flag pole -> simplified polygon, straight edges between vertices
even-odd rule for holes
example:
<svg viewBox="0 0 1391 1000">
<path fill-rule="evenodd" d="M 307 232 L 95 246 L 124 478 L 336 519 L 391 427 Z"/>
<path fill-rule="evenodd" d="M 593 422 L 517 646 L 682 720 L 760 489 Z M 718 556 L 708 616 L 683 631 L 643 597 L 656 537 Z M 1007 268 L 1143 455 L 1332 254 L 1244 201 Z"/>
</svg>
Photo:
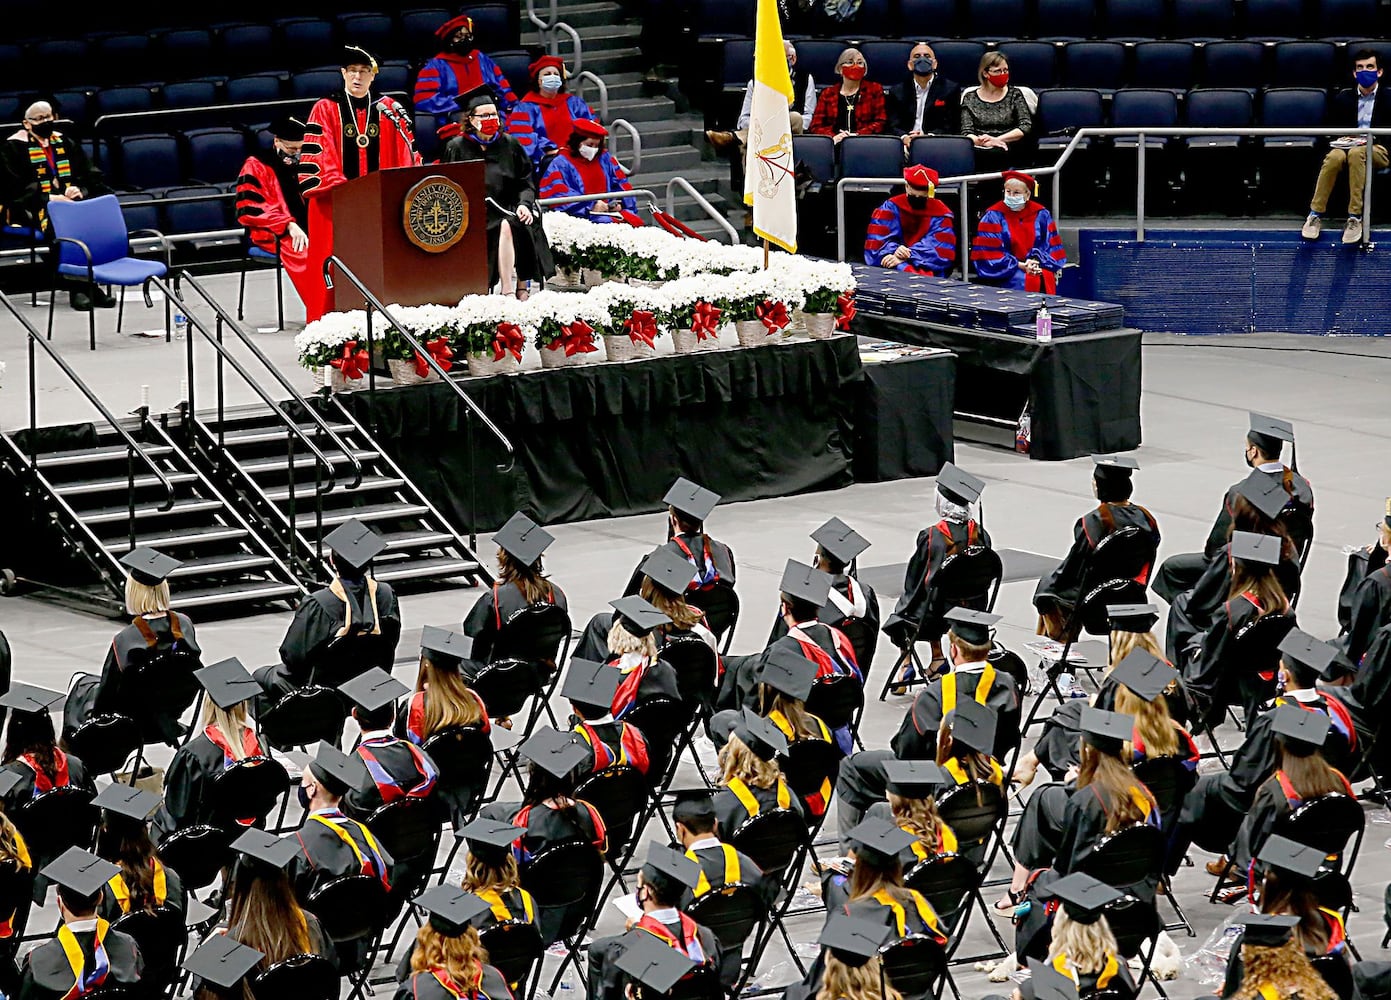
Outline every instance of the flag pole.
<svg viewBox="0 0 1391 1000">
<path fill-rule="evenodd" d="M 769 268 L 770 249 L 768 238 L 763 238 L 763 269 L 766 270 Z"/>
</svg>

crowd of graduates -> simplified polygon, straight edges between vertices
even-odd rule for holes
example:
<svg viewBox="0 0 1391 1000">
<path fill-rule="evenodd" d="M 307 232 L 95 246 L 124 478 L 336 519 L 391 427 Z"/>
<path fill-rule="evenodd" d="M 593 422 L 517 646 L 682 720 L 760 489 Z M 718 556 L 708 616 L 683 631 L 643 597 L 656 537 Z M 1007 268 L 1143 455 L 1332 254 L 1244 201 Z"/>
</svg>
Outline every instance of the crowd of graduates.
<svg viewBox="0 0 1391 1000">
<path fill-rule="evenodd" d="M 1071 551 L 1037 586 L 1038 632 L 1064 648 L 1032 671 L 994 635 L 1001 564 L 982 522 L 983 481 L 949 463 L 937 477 L 933 511 L 908 561 L 902 596 L 881 627 L 877 597 L 855 574 L 869 542 L 838 517 L 816 529 L 814 562 L 787 561 L 779 586 L 779 614 L 761 651 L 728 653 L 739 606 L 734 552 L 705 529 L 720 497 L 683 478 L 666 495 L 668 539 L 642 559 L 612 610 L 572 624 L 565 593 L 543 570 L 552 534 L 520 512 L 495 534 L 497 573 L 457 629 L 425 626 L 413 687 L 391 677 L 402 635 L 399 601 L 371 567 L 386 543 L 357 520 L 325 536 L 332 581 L 297 608 L 273 665 L 250 672 L 235 658 L 211 663 L 168 585 L 179 561 L 147 547 L 125 556 L 130 623 L 116 635 L 101 674 L 77 675 L 66 694 L 16 680 L 0 700 L 9 715 L 0 767 L 0 992 L 25 1000 L 154 994 L 182 988 L 210 996 L 337 997 L 343 977 L 357 993 L 394 958 L 398 1000 L 503 1000 L 535 990 L 546 948 L 562 959 L 551 990 L 575 967 L 591 999 L 730 996 L 750 982 L 779 933 L 802 977 L 785 988 L 791 1000 L 940 997 L 973 913 L 1001 946 L 993 973 L 1030 968 L 1016 996 L 1133 998 L 1143 985 L 1169 909 L 1189 925 L 1170 878 L 1195 848 L 1212 854 L 1213 896 L 1243 910 L 1222 996 L 1306 999 L 1381 995 L 1391 965 L 1357 961 L 1344 925 L 1363 817 L 1351 782 L 1381 786 L 1377 734 L 1391 655 L 1385 560 L 1391 533 L 1390 505 L 1376 543 L 1351 558 L 1343 635 L 1325 642 L 1297 628 L 1293 610 L 1313 528 L 1313 488 L 1281 455 L 1295 435 L 1288 422 L 1253 414 L 1245 455 L 1252 471 L 1226 494 L 1205 553 L 1156 564 L 1158 521 L 1131 499 L 1137 462 L 1126 456 L 1097 456 L 1092 477 L 1098 505 L 1076 521 Z M 912 696 L 886 749 L 859 727 L 880 632 L 897 651 L 878 695 Z M 804 966 L 786 923 L 806 911 L 805 879 L 826 913 L 819 954 Z M 613 894 L 626 894 L 624 934 L 592 936 Z M 55 933 L 31 924 L 52 886 L 62 921 Z M 1080 663 L 1068 653 L 1087 634 L 1103 636 L 1105 655 Z M 145 746 L 174 748 L 162 773 L 145 765 Z M 1241 745 L 1223 747 L 1217 729 L 1239 714 Z M 1163 640 L 1150 582 L 1172 606 Z M 984 880 L 999 861 L 1010 873 L 992 892 Z"/>
</svg>

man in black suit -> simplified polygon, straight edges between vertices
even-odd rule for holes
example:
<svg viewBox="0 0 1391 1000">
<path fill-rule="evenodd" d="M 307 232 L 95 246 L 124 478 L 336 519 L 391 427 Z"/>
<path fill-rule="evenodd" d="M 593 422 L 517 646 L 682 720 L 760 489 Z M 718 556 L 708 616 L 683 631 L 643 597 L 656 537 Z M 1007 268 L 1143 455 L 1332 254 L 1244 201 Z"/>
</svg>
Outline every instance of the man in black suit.
<svg viewBox="0 0 1391 1000">
<path fill-rule="evenodd" d="M 1322 221 L 1333 187 L 1345 167 L 1349 183 L 1349 212 L 1342 238 L 1344 244 L 1360 243 L 1363 237 L 1362 216 L 1366 176 L 1366 148 L 1355 136 L 1335 139 L 1322 164 L 1308 216 L 1300 233 L 1305 239 L 1317 240 L 1321 232 Z M 1378 52 L 1362 48 L 1354 54 L 1354 88 L 1339 92 L 1334 98 L 1330 111 L 1329 123 L 1361 128 L 1391 128 L 1391 91 L 1381 91 L 1379 83 L 1383 73 Z M 1386 146 L 1374 142 L 1372 152 L 1374 168 L 1383 170 L 1391 163 Z"/>
<path fill-rule="evenodd" d="M 889 126 L 900 134 L 906 147 L 915 136 L 927 134 L 959 134 L 960 87 L 940 73 L 933 48 L 925 42 L 918 42 L 912 49 L 907 61 L 908 77 L 888 91 Z"/>
</svg>

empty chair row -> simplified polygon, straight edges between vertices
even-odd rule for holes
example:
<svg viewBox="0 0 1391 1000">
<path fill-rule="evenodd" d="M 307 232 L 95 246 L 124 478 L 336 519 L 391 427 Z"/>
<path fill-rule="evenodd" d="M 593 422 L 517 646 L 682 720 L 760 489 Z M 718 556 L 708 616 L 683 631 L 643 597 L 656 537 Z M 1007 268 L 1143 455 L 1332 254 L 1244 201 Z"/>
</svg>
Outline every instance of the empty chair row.
<svg viewBox="0 0 1391 1000">
<path fill-rule="evenodd" d="M 200 184 L 222 185 L 235 183 L 243 163 L 252 152 L 269 146 L 269 138 L 264 132 L 228 127 L 214 127 L 175 133 L 154 133 L 129 136 L 118 139 L 87 141 L 84 146 L 113 189 L 126 190 L 162 188 Z"/>
</svg>

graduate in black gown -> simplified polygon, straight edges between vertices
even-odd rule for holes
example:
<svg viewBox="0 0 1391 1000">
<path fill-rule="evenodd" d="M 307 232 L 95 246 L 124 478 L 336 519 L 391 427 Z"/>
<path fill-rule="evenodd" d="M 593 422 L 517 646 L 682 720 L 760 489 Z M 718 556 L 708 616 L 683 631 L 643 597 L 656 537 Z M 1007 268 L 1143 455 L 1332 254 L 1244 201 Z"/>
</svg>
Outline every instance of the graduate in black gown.
<svg viewBox="0 0 1391 1000">
<path fill-rule="evenodd" d="M 1065 977 L 1074 984 L 1079 998 L 1104 990 L 1113 991 L 1123 1000 L 1130 1000 L 1138 994 L 1137 988 L 1105 915 L 1106 908 L 1122 899 L 1122 893 L 1085 873 L 1077 872 L 1064 877 L 1041 878 L 1036 906 L 1047 913 L 1049 922 L 1026 942 L 1021 942 L 1016 952 L 1019 963 L 1033 968 L 1041 958 L 1045 969 Z M 1032 978 L 1021 985 L 1017 993 L 1021 1000 L 1039 1000 L 1039 984 Z"/>
<path fill-rule="evenodd" d="M 1117 530 L 1134 527 L 1158 550 L 1160 535 L 1155 517 L 1145 508 L 1130 501 L 1133 491 L 1132 472 L 1140 468 L 1134 458 L 1121 455 L 1092 456 L 1094 465 L 1092 484 L 1098 507 L 1077 520 L 1074 529 L 1074 539 L 1068 554 L 1058 566 L 1039 580 L 1032 600 L 1039 613 L 1038 633 L 1063 641 L 1068 620 L 1079 598 L 1084 574 L 1089 560 L 1100 542 Z M 1152 566 L 1147 563 L 1135 581 L 1142 586 L 1146 586 Z"/>
<path fill-rule="evenodd" d="M 464 826 L 460 832 L 467 844 L 468 852 L 461 886 L 465 891 L 473 893 L 490 905 L 490 910 L 474 923 L 481 932 L 497 923 L 508 922 L 536 923 L 537 904 L 531 894 L 521 886 L 518 863 L 512 848 L 514 843 L 526 834 L 525 828 L 481 817 Z"/>
<path fill-rule="evenodd" d="M 1386 561 L 1386 554 L 1391 551 L 1391 498 L 1387 498 L 1384 518 L 1378 525 L 1378 541 L 1374 547 L 1381 563 L 1379 567 L 1372 567 L 1353 592 L 1350 599 L 1344 636 L 1340 640 L 1349 659 L 1355 664 L 1360 662 L 1376 632 L 1391 621 L 1391 568 Z"/>
<path fill-rule="evenodd" d="M 855 916 L 840 914 L 831 916 L 817 940 L 823 949 L 802 981 L 789 986 L 784 993 L 784 1000 L 903 1000 L 903 996 L 884 975 L 879 950 L 891 940 L 891 930 L 885 924 Z"/>
<path fill-rule="evenodd" d="M 22 1000 L 73 1000 L 101 987 L 139 987 L 145 964 L 132 937 L 111 929 L 109 922 L 97 915 L 98 902 L 108 881 L 119 873 L 117 867 L 79 848 L 71 848 L 42 870 L 45 877 L 58 885 L 57 896 L 62 923 L 54 939 L 40 944 L 24 957 L 18 996 Z"/>
<path fill-rule="evenodd" d="M 865 813 L 865 818 L 880 819 L 892 823 L 916 839 L 898 856 L 906 876 L 915 865 L 939 856 L 958 854 L 959 843 L 955 833 L 941 817 L 936 804 L 936 796 L 955 786 L 955 778 L 935 762 L 889 760 L 884 766 L 887 790 L 885 802 L 875 803 Z"/>
<path fill-rule="evenodd" d="M 354 518 L 330 532 L 324 539 L 335 578 L 329 587 L 313 591 L 299 606 L 280 646 L 281 663 L 258 669 L 254 675 L 266 693 L 266 708 L 294 689 L 310 682 L 335 687 L 375 665 L 390 671 L 401 632 L 401 619 L 396 597 L 389 584 L 370 575 L 371 561 L 387 547 L 380 535 Z"/>
<path fill-rule="evenodd" d="M 201 667 L 201 650 L 190 618 L 172 609 L 168 578 L 182 563 L 153 549 L 141 546 L 120 559 L 128 573 L 125 585 L 125 603 L 133 621 L 114 637 L 100 676 L 83 673 L 74 676 L 65 707 L 63 733 L 66 738 L 92 716 L 115 713 L 129 717 L 139 725 L 145 742 L 176 742 L 182 731 L 178 718 L 192 705 L 199 687 L 192 674 Z M 151 708 L 151 696 L 158 696 L 158 706 Z"/>
<path fill-rule="evenodd" d="M 12 997 L 17 991 L 19 980 L 15 957 L 20 941 L 26 930 L 31 907 L 33 885 L 37 872 L 28 846 L 19 830 L 5 813 L 0 810 L 0 864 L 14 872 L 15 886 L 14 907 L 7 912 L 0 911 L 0 993 Z M 15 775 L 0 775 L 0 788 L 5 782 L 15 780 Z"/>
<path fill-rule="evenodd" d="M 649 552 L 640 565 L 641 581 L 635 594 L 668 616 L 669 622 L 660 626 L 655 633 L 659 652 L 671 636 L 694 635 L 707 644 L 715 655 L 718 673 L 718 640 L 708 626 L 704 612 L 688 599 L 687 587 L 693 582 L 692 566 L 679 549 L 669 542 Z M 615 615 L 613 611 L 600 611 L 593 616 L 576 644 L 573 655 L 584 659 L 603 660 L 610 654 L 610 641 Z"/>
<path fill-rule="evenodd" d="M 840 912 L 881 923 L 891 929 L 890 942 L 912 935 L 925 935 L 946 946 L 947 935 L 929 901 L 918 891 L 904 886 L 902 857 L 912 849 L 914 835 L 883 819 L 865 819 L 849 833 L 851 864 L 845 869 L 828 868 L 821 878 L 828 921 Z"/>
<path fill-rule="evenodd" d="M 833 517 L 810 534 L 817 545 L 812 565 L 831 576 L 831 590 L 817 616 L 818 620 L 847 634 L 855 651 L 857 664 L 863 673 L 867 674 L 873 659 L 880 628 L 880 611 L 874 590 L 859 580 L 854 572 L 855 561 L 871 544 L 839 518 Z M 780 614 L 774 621 L 769 639 L 770 644 L 787 634 L 788 626 L 784 617 Z"/>
<path fill-rule="evenodd" d="M 342 801 L 342 809 L 349 816 L 363 822 L 384 805 L 405 799 L 420 799 L 439 804 L 435 796 L 439 774 L 438 768 L 426 752 L 409 740 L 397 736 L 390 730 L 397 714 L 397 700 L 410 691 L 406 686 L 379 668 L 375 667 L 339 688 L 341 693 L 354 703 L 352 714 L 361 731 L 353 752 L 365 766 L 368 780 L 348 790 Z"/>
<path fill-rule="evenodd" d="M 1244 928 L 1239 942 L 1240 980 L 1225 984 L 1221 995 L 1224 1000 L 1267 1000 L 1272 997 L 1305 1000 L 1333 1000 L 1337 997 L 1310 962 L 1304 948 L 1293 936 L 1301 918 L 1291 914 L 1243 913 L 1234 918 Z"/>
<path fill-rule="evenodd" d="M 564 592 L 544 575 L 542 556 L 555 537 L 522 513 L 517 511 L 494 536 L 497 552 L 498 577 L 490 588 L 480 595 L 464 620 L 462 630 L 474 642 L 466 669 L 466 677 L 472 676 L 477 664 L 490 662 L 498 635 L 505 623 L 522 610 L 539 605 L 554 605 L 568 612 L 568 603 Z"/>
<path fill-rule="evenodd" d="M 478 925 L 490 912 L 489 904 L 479 897 L 452 886 L 439 885 L 426 891 L 416 901 L 430 916 L 418 932 L 410 959 L 409 976 L 402 981 L 395 994 L 395 1000 L 512 1000 L 513 994 L 501 972 L 487 962 L 487 952 L 479 939 Z"/>
<path fill-rule="evenodd" d="M 614 717 L 612 710 L 614 696 L 623 677 L 612 666 L 571 657 L 562 687 L 562 696 L 569 700 L 572 708 L 573 731 L 590 750 L 590 754 L 569 775 L 570 782 L 575 786 L 591 775 L 614 766 L 631 766 L 644 776 L 650 772 L 649 745 L 644 734 L 636 727 Z"/>
<path fill-rule="evenodd" d="M 747 820 L 771 809 L 789 809 L 805 819 L 805 805 L 787 784 L 776 759 L 787 750 L 787 738 L 769 721 L 746 709 L 738 724 L 719 753 L 721 774 L 712 803 L 721 837 L 731 840 Z"/>
<path fill-rule="evenodd" d="M 697 606 L 701 606 L 700 593 L 719 587 L 734 588 L 736 570 L 734 553 L 728 545 L 710 536 L 705 530 L 705 523 L 721 499 L 719 495 L 681 476 L 664 496 L 663 501 L 667 506 L 667 544 L 675 548 L 692 565 L 693 577 L 686 593 L 687 599 Z M 633 571 L 624 593 L 629 595 L 639 593 L 643 572 L 640 566 Z"/>
</svg>

